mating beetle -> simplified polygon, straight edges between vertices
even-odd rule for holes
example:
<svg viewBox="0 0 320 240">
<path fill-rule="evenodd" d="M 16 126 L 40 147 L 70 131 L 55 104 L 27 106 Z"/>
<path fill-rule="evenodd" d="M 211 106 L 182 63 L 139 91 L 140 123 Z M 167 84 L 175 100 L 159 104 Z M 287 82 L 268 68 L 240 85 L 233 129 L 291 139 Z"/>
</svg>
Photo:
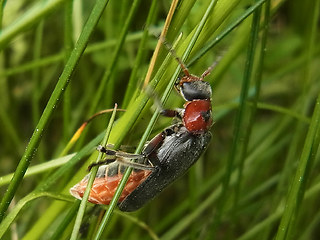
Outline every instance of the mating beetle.
<svg viewBox="0 0 320 240">
<path fill-rule="evenodd" d="M 208 145 L 211 139 L 210 129 L 212 124 L 211 100 L 212 92 L 210 84 L 203 80 L 211 71 L 217 62 L 211 66 L 199 77 L 190 74 L 187 68 L 178 57 L 176 57 L 185 75 L 176 85 L 176 88 L 186 101 L 184 105 L 184 109 L 172 110 L 163 110 L 162 115 L 170 117 L 176 117 L 180 119 L 180 123 L 175 124 L 167 128 L 152 139 L 146 146 L 141 154 L 131 154 L 107 149 L 101 146 L 98 147 L 98 150 L 105 153 L 110 156 L 114 156 L 114 159 L 105 161 L 111 163 L 100 166 L 92 187 L 89 197 L 89 201 L 96 204 L 109 204 L 123 175 L 124 171 L 127 166 L 132 166 L 133 170 L 125 187 L 121 195 L 118 203 L 120 210 L 129 212 L 137 210 L 154 197 L 171 183 L 182 175 L 197 161 Z M 82 198 L 89 179 L 89 174 L 71 189 L 70 193 L 78 199 Z M 137 159 L 136 163 L 125 159 Z"/>
</svg>

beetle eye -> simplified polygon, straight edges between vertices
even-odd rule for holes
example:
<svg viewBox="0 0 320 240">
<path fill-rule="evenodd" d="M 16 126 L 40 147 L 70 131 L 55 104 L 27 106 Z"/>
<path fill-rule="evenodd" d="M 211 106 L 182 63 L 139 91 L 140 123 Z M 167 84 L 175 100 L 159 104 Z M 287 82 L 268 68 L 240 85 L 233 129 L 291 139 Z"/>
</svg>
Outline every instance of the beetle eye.
<svg viewBox="0 0 320 240">
<path fill-rule="evenodd" d="M 204 81 L 194 81 L 190 82 L 184 82 L 182 86 L 181 87 L 181 92 L 186 101 L 191 101 L 197 99 L 210 99 L 212 95 L 212 92 L 211 87 L 209 83 Z"/>
</svg>

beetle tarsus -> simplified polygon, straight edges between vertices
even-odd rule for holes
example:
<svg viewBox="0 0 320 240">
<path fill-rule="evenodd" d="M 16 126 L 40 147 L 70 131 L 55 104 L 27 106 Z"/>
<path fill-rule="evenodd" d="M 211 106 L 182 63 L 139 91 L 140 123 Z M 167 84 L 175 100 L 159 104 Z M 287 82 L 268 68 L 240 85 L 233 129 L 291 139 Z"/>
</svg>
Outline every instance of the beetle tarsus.
<svg viewBox="0 0 320 240">
<path fill-rule="evenodd" d="M 92 168 L 96 166 L 100 166 L 112 163 L 113 162 L 117 160 L 115 159 L 105 159 L 103 160 L 95 163 L 91 163 L 88 167 L 88 171 L 90 172 Z"/>
</svg>

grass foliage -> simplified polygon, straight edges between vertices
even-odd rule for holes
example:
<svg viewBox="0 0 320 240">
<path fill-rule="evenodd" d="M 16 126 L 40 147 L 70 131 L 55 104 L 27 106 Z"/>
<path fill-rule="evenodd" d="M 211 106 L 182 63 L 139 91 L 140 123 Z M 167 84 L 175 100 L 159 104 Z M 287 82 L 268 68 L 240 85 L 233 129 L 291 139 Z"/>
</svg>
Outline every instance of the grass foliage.
<svg viewBox="0 0 320 240">
<path fill-rule="evenodd" d="M 320 219 L 318 200 L 320 196 L 319 162 L 320 122 L 319 20 L 320 0 L 294 1 L 276 0 L 190 0 L 172 1 L 120 0 L 72 1 L 62 0 L 8 1 L 0 0 L 0 137 L 1 143 L 0 154 L 0 239 L 231 239 L 247 240 L 252 239 L 318 239 Z M 143 89 L 147 85 L 166 108 L 183 107 L 183 99 L 171 89 L 181 69 L 156 36 L 162 34 L 193 73 L 199 75 L 218 58 L 219 63 L 207 78 L 213 89 L 213 111 L 215 123 L 212 128 L 213 140 L 200 159 L 187 173 L 139 211 L 125 214 L 116 209 L 116 202 L 127 179 L 123 180 L 110 206 L 97 206 L 76 200 L 67 193 L 71 187 L 87 174 L 87 166 L 101 157 L 95 150 L 96 146 L 107 140 L 117 148 L 121 146 L 137 146 L 136 152 L 141 152 L 146 141 L 170 124 L 171 120 L 159 116 L 159 112 L 153 103 L 154 96 Z M 127 112 L 117 112 L 106 131 L 111 113 L 97 119 L 88 125 L 77 142 L 68 143 L 79 126 L 94 113 L 107 108 L 113 108 L 115 103 Z M 130 175 L 129 167 L 124 178 Z"/>
</svg>

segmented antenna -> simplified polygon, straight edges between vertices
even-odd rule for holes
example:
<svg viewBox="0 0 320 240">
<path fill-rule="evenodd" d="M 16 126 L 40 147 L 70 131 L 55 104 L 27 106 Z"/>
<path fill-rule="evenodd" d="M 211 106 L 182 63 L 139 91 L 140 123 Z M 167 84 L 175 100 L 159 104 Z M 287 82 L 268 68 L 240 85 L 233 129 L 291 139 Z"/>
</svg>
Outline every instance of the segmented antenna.
<svg viewBox="0 0 320 240">
<path fill-rule="evenodd" d="M 177 60 L 181 67 L 184 73 L 184 75 L 188 77 L 191 76 L 187 67 L 181 59 L 177 54 L 172 45 L 167 41 L 165 37 L 161 36 L 156 36 L 167 49 L 173 57 Z M 209 75 L 216 66 L 220 61 L 222 57 L 220 55 L 213 63 L 212 65 L 208 67 L 208 69 L 203 72 L 200 77 L 197 77 L 198 80 L 203 81 L 204 78 Z"/>
<path fill-rule="evenodd" d="M 190 74 L 188 69 L 186 66 L 177 54 L 173 47 L 164 37 L 160 36 L 159 35 L 159 39 L 171 54 L 178 62 L 180 65 L 186 77 L 192 75 Z M 203 72 L 199 79 L 200 80 L 202 81 L 205 77 L 211 73 L 211 72 L 219 62 L 221 60 L 221 56 L 219 57 L 218 57 L 216 61 L 214 61 L 212 65 L 208 67 L 208 69 Z"/>
<path fill-rule="evenodd" d="M 215 60 L 217 61 L 214 61 L 212 65 L 208 67 L 208 68 L 205 72 L 204 71 L 200 77 L 201 80 L 203 80 L 206 76 L 210 74 L 211 72 L 219 62 L 221 60 L 221 56 L 220 56 Z"/>
</svg>

